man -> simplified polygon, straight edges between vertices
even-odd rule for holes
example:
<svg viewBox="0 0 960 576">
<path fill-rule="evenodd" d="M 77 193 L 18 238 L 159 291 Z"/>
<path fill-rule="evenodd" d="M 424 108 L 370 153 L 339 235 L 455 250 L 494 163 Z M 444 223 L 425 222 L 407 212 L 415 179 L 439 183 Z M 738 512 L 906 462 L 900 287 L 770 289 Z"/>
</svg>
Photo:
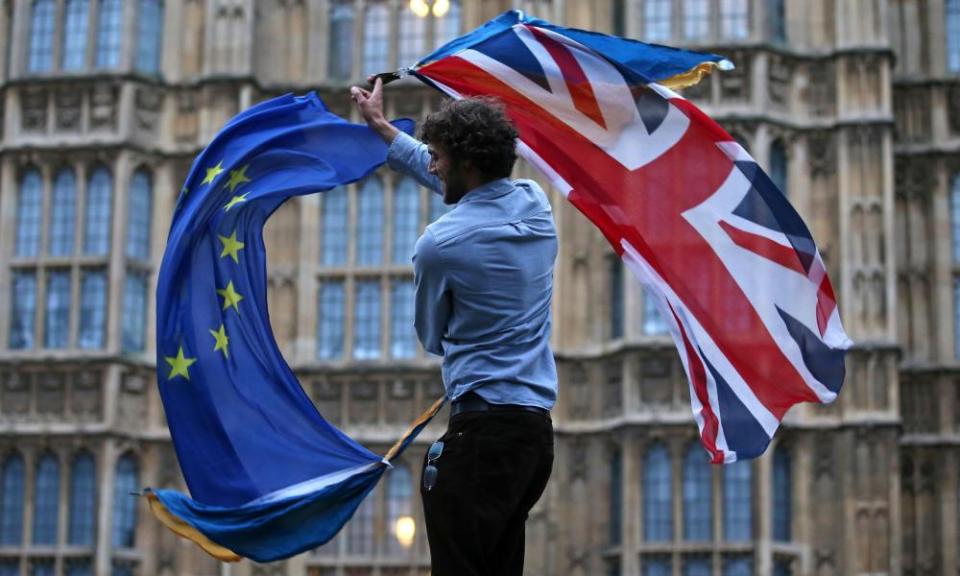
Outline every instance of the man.
<svg viewBox="0 0 960 576">
<path fill-rule="evenodd" d="M 434 576 L 522 575 L 525 519 L 547 484 L 553 461 L 553 434 L 549 411 L 555 403 L 557 389 L 556 370 L 550 345 L 552 282 L 557 243 L 551 208 L 541 188 L 533 181 L 508 179 L 516 160 L 516 131 L 499 105 L 487 100 L 469 99 L 449 102 L 426 119 L 422 127 L 423 143 L 397 130 L 383 117 L 381 81 L 377 79 L 371 92 L 354 86 L 350 92 L 365 120 L 389 144 L 388 165 L 440 194 L 452 209 L 429 226 L 417 241 L 413 258 L 416 289 L 415 328 L 426 351 L 443 356 L 443 378 L 452 413 L 447 431 L 429 450 L 425 458 L 421 489 Z"/>
</svg>

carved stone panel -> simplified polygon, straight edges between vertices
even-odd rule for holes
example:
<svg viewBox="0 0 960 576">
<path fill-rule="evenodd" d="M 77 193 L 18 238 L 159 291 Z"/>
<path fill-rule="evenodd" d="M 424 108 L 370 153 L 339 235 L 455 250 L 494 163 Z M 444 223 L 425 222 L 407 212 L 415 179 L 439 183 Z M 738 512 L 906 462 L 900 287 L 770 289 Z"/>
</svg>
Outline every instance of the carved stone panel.
<svg viewBox="0 0 960 576">
<path fill-rule="evenodd" d="M 157 89 L 145 87 L 141 87 L 136 90 L 135 97 L 135 116 L 138 128 L 145 131 L 152 132 L 156 129 L 161 110 L 163 97 L 162 93 Z"/>
<path fill-rule="evenodd" d="M 100 83 L 96 83 L 92 89 L 90 96 L 90 128 L 94 130 L 112 130 L 116 128 L 117 124 L 117 113 L 118 87 Z"/>
<path fill-rule="evenodd" d="M 621 358 L 613 358 L 606 361 L 604 368 L 604 390 L 603 413 L 605 417 L 613 417 L 622 415 L 624 410 L 623 399 L 623 363 Z"/>
<path fill-rule="evenodd" d="M 657 406 L 668 406 L 673 403 L 673 383 L 671 379 L 671 361 L 661 357 L 644 358 L 640 363 L 640 372 L 639 385 L 641 404 L 645 407 L 652 405 Z"/>
<path fill-rule="evenodd" d="M 387 402 L 385 408 L 385 417 L 388 424 L 407 424 L 413 420 L 417 415 L 415 414 L 414 397 L 415 383 L 411 380 L 396 379 L 387 384 Z"/>
<path fill-rule="evenodd" d="M 792 65 L 784 58 L 772 54 L 768 66 L 768 95 L 771 103 L 778 106 L 787 107 L 789 103 L 790 97 L 791 82 L 793 74 Z"/>
<path fill-rule="evenodd" d="M 197 94 L 193 91 L 182 91 L 177 94 L 176 101 L 176 107 L 177 111 L 174 123 L 174 138 L 179 142 L 191 142 L 196 140 L 198 132 Z"/>
<path fill-rule="evenodd" d="M 118 422 L 123 426 L 129 428 L 141 428 L 147 420 L 146 391 L 146 378 L 140 374 L 133 373 L 124 375 L 121 385 L 121 391 L 118 406 Z"/>
<path fill-rule="evenodd" d="M 40 88 L 24 88 L 20 94 L 21 116 L 21 127 L 24 132 L 45 132 L 47 128 L 48 95 L 46 91 Z"/>
<path fill-rule="evenodd" d="M 377 408 L 378 392 L 378 382 L 371 380 L 364 379 L 349 383 L 350 400 L 349 407 L 349 423 L 352 425 L 368 425 L 377 423 L 378 412 Z"/>
<path fill-rule="evenodd" d="M 62 417 L 65 406 L 65 379 L 64 374 L 55 372 L 40 374 L 38 378 L 37 395 L 37 411 L 38 415 L 51 418 Z"/>
<path fill-rule="evenodd" d="M 572 419 L 585 419 L 590 417 L 590 384 L 588 380 L 588 375 L 584 367 L 581 363 L 573 363 L 563 372 L 567 376 L 565 385 L 561 389 L 567 390 L 569 395 L 569 417 Z"/>
<path fill-rule="evenodd" d="M 815 117 L 830 117 L 836 113 L 836 67 L 832 61 L 818 61 L 810 64 L 806 92 L 806 97 L 811 115 Z"/>
<path fill-rule="evenodd" d="M 816 131 L 809 134 L 807 143 L 809 153 L 810 171 L 812 177 L 827 177 L 833 174 L 836 169 L 836 154 L 834 138 L 831 132 L 827 131 Z"/>
<path fill-rule="evenodd" d="M 341 396 L 342 384 L 337 381 L 333 381 L 325 379 L 321 379 L 314 382 L 312 388 L 312 395 L 314 403 L 321 415 L 329 422 L 337 426 L 341 425 Z"/>
<path fill-rule="evenodd" d="M 30 405 L 30 374 L 8 373 L 0 374 L 0 413 L 8 417 L 21 416 L 25 416 L 29 413 Z"/>
<path fill-rule="evenodd" d="M 717 77 L 720 83 L 720 99 L 726 101 L 745 101 L 750 99 L 751 87 L 751 58 L 747 53 L 740 52 L 730 54 L 730 58 L 736 66 L 733 70 L 725 71 Z"/>
<path fill-rule="evenodd" d="M 79 91 L 71 89 L 62 89 L 56 93 L 55 102 L 55 126 L 56 130 L 66 132 L 79 131 L 81 128 L 82 95 Z"/>
<path fill-rule="evenodd" d="M 952 134 L 960 134 L 960 85 L 954 84 L 948 89 L 947 96 L 947 107 L 950 130 Z"/>
<path fill-rule="evenodd" d="M 101 416 L 101 373 L 97 371 L 81 371 L 74 376 L 71 392 L 71 410 L 75 418 L 84 421 L 100 420 Z"/>
</svg>

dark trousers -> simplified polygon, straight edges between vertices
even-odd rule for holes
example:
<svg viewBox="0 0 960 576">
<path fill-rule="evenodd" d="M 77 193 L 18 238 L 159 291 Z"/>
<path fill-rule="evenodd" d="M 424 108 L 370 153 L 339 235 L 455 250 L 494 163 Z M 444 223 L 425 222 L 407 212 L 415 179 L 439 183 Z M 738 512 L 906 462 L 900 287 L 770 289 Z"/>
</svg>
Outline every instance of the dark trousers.
<svg viewBox="0 0 960 576">
<path fill-rule="evenodd" d="M 447 432 L 440 438 L 444 443 L 443 453 L 434 463 L 438 470 L 436 485 L 428 492 L 420 485 L 431 555 L 433 576 L 521 576 L 523 568 L 526 520 L 530 510 L 541 496 L 551 473 L 553 460 L 553 429 L 549 416 L 519 411 L 467 412 L 451 418 Z"/>
</svg>

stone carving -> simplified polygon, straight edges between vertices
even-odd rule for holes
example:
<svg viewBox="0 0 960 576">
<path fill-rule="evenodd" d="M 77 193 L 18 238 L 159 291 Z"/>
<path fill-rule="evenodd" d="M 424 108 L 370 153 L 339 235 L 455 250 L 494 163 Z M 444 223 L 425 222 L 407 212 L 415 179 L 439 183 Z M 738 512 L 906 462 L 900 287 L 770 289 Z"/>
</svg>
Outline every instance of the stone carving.
<svg viewBox="0 0 960 576">
<path fill-rule="evenodd" d="M 771 102 L 776 105 L 787 107 L 789 103 L 790 97 L 791 82 L 793 73 L 791 64 L 784 58 L 775 55 L 771 55 L 768 67 L 768 95 Z"/>
<path fill-rule="evenodd" d="M 415 385 L 414 381 L 397 379 L 390 382 L 387 389 L 388 393 L 388 400 L 385 406 L 386 413 L 385 416 L 388 423 L 395 424 L 407 424 L 415 417 L 413 400 Z"/>
<path fill-rule="evenodd" d="M 341 424 L 341 394 L 342 386 L 340 382 L 322 379 L 314 382 L 312 387 L 314 404 L 319 412 L 323 415 L 325 419 L 335 425 Z"/>
<path fill-rule="evenodd" d="M 835 145 L 832 133 L 828 131 L 816 131 L 809 134 L 807 142 L 808 146 L 810 167 L 811 176 L 815 178 L 820 177 L 828 177 L 834 174 L 836 167 L 836 154 Z"/>
<path fill-rule="evenodd" d="M 21 115 L 21 126 L 23 131 L 28 132 L 45 132 L 47 129 L 47 119 L 48 97 L 47 92 L 39 88 L 24 88 L 20 95 Z"/>
<path fill-rule="evenodd" d="M 622 415 L 624 410 L 623 395 L 623 369 L 622 360 L 618 358 L 614 358 L 609 360 L 604 372 L 604 417 Z"/>
<path fill-rule="evenodd" d="M 954 134 L 960 134 L 960 85 L 955 84 L 949 87 L 947 94 L 947 112 L 950 130 Z"/>
<path fill-rule="evenodd" d="M 806 97 L 811 115 L 815 117 L 829 117 L 834 115 L 836 110 L 836 69 L 833 61 L 819 61 L 811 64 L 809 68 L 808 83 L 806 89 Z"/>
<path fill-rule="evenodd" d="M 96 83 L 93 87 L 90 96 L 90 128 L 100 130 L 112 130 L 116 128 L 117 124 L 117 110 L 118 88 L 104 83 Z"/>
<path fill-rule="evenodd" d="M 177 94 L 176 99 L 177 112 L 174 124 L 174 137 L 179 142 L 190 142 L 196 139 L 198 131 L 197 96 L 194 91 L 182 91 Z"/>
<path fill-rule="evenodd" d="M 160 91 L 155 89 L 144 87 L 139 87 L 135 93 L 135 117 L 139 128 L 143 130 L 151 132 L 155 130 L 162 106 L 162 95 Z"/>
<path fill-rule="evenodd" d="M 56 130 L 63 131 L 79 131 L 81 122 L 82 93 L 76 90 L 65 89 L 57 92 L 55 99 L 55 118 Z"/>
<path fill-rule="evenodd" d="M 653 357 L 642 360 L 640 364 L 641 376 L 639 380 L 641 397 L 644 404 L 669 405 L 673 400 L 673 389 L 670 372 L 671 362 L 665 358 Z"/>
<path fill-rule="evenodd" d="M 100 418 L 100 391 L 101 373 L 97 371 L 82 371 L 77 374 L 72 382 L 71 397 L 71 411 L 78 420 L 96 420 Z"/>
<path fill-rule="evenodd" d="M 570 405 L 569 403 L 569 414 L 572 419 L 585 419 L 589 417 L 590 413 L 590 390 L 587 373 L 582 363 L 575 363 L 567 367 L 569 368 L 563 372 L 567 375 L 565 387 L 569 392 Z"/>
<path fill-rule="evenodd" d="M 0 413 L 6 416 L 22 416 L 28 414 L 30 407 L 30 383 L 28 374 L 8 373 L 4 373 L 0 378 Z"/>
<path fill-rule="evenodd" d="M 726 71 L 719 75 L 720 95 L 721 100 L 730 101 L 744 101 L 750 99 L 751 87 L 751 71 L 752 65 L 751 58 L 747 53 L 738 52 L 730 55 L 730 59 L 735 63 L 736 67 L 734 70 Z"/>
<path fill-rule="evenodd" d="M 123 375 L 121 383 L 121 392 L 118 405 L 118 420 L 122 426 L 133 429 L 141 429 L 147 425 L 147 420 L 145 394 L 145 380 L 142 375 L 133 373 Z"/>
<path fill-rule="evenodd" d="M 60 373 L 43 373 L 38 377 L 39 383 L 37 393 L 37 413 L 44 416 L 61 416 L 64 411 L 65 403 L 64 399 L 65 391 L 64 375 Z"/>
<path fill-rule="evenodd" d="M 349 423 L 362 425 L 367 424 L 373 424 L 377 422 L 378 416 L 377 404 L 378 382 L 364 379 L 351 383 L 350 386 Z"/>
<path fill-rule="evenodd" d="M 588 477 L 588 454 L 584 439 L 578 438 L 572 442 L 569 453 L 570 463 L 569 470 L 571 483 L 580 480 L 586 481 Z"/>
</svg>

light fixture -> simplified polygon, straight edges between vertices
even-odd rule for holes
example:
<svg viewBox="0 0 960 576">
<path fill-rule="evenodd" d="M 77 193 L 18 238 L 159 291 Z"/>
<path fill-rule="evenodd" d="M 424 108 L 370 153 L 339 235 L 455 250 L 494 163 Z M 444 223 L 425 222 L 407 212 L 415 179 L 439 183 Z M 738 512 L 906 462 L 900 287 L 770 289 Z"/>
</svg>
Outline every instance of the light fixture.
<svg viewBox="0 0 960 576">
<path fill-rule="evenodd" d="M 416 525 L 414 519 L 410 516 L 402 516 L 396 520 L 394 528 L 394 533 L 401 546 L 405 549 L 409 549 L 412 545 L 414 541 L 416 530 Z"/>
<path fill-rule="evenodd" d="M 434 0 L 432 10 L 434 17 L 441 18 L 446 15 L 450 8 L 450 0 Z"/>
<path fill-rule="evenodd" d="M 441 18 L 449 12 L 450 8 L 450 0 L 410 0 L 409 5 L 410 10 L 418 17 L 425 18 L 432 12 L 434 17 Z"/>
<path fill-rule="evenodd" d="M 410 9 L 415 15 L 419 17 L 424 18 L 428 16 L 430 12 L 430 7 L 426 0 L 410 0 L 409 5 Z"/>
</svg>

